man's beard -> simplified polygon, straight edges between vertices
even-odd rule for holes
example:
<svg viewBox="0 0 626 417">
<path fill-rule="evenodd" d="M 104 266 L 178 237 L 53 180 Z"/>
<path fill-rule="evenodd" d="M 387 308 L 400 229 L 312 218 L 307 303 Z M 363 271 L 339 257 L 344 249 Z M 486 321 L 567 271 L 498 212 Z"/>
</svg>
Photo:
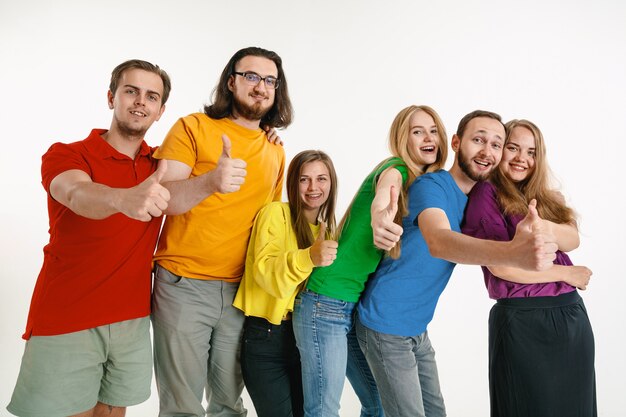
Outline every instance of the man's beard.
<svg viewBox="0 0 626 417">
<path fill-rule="evenodd" d="M 132 127 L 129 123 L 127 123 L 117 120 L 117 126 L 120 133 L 123 137 L 132 138 L 139 138 L 143 139 L 148 129 L 143 127 L 137 128 Z"/>
<path fill-rule="evenodd" d="M 251 106 L 244 102 L 240 100 L 237 96 L 233 95 L 233 103 L 234 113 L 239 116 L 245 119 L 253 121 L 260 120 L 267 114 L 271 107 L 267 108 L 263 108 L 261 102 L 257 103 Z"/>
<path fill-rule="evenodd" d="M 466 158 L 464 154 L 460 148 L 457 156 L 460 168 L 462 172 L 472 180 L 477 182 L 482 180 L 486 180 L 489 176 L 492 170 L 485 172 L 476 172 L 471 169 L 471 165 L 472 163 L 470 159 Z"/>
</svg>

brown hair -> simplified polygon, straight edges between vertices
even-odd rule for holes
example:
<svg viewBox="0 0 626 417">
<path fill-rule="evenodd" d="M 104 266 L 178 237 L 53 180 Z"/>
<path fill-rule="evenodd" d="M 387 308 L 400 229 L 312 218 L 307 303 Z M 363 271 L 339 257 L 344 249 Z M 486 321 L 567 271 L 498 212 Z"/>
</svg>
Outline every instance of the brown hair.
<svg viewBox="0 0 626 417">
<path fill-rule="evenodd" d="M 161 105 L 163 105 L 167 102 L 171 89 L 171 82 L 170 78 L 166 72 L 158 66 L 146 61 L 136 59 L 132 59 L 124 62 L 115 67 L 112 72 L 109 89 L 112 94 L 115 95 L 117 88 L 123 72 L 130 69 L 139 69 L 157 74 L 162 79 L 163 85 L 163 92 L 161 98 Z"/>
<path fill-rule="evenodd" d="M 234 76 L 235 68 L 238 62 L 243 58 L 247 56 L 256 56 L 266 58 L 274 62 L 278 70 L 277 79 L 280 80 L 280 84 L 276 91 L 274 103 L 270 109 L 263 117 L 260 123 L 263 126 L 267 126 L 277 128 L 283 128 L 288 126 L 291 122 L 293 118 L 293 111 L 288 91 L 288 84 L 282 66 L 282 59 L 275 52 L 256 47 L 249 47 L 237 51 L 231 58 L 226 65 L 221 75 L 217 85 L 212 92 L 212 104 L 204 106 L 204 112 L 210 117 L 214 119 L 221 119 L 232 115 L 233 105 L 233 94 L 228 87 L 228 82 L 231 76 Z"/>
<path fill-rule="evenodd" d="M 299 191 L 300 178 L 304 165 L 311 162 L 318 161 L 324 163 L 328 170 L 331 183 L 329 195 L 325 203 L 320 207 L 317 220 L 325 222 L 327 226 L 326 233 L 328 239 L 335 239 L 336 225 L 335 213 L 337 194 L 337 177 L 335 169 L 331 159 L 326 153 L 318 150 L 307 150 L 299 153 L 293 158 L 288 167 L 286 186 L 293 227 L 295 232 L 299 248 L 303 249 L 312 245 L 315 239 L 312 234 L 308 221 L 304 215 L 303 204 Z"/>
<path fill-rule="evenodd" d="M 480 117 L 484 117 L 494 119 L 502 123 L 502 120 L 500 115 L 496 113 L 488 111 L 482 110 L 476 110 L 469 113 L 462 118 L 457 128 L 456 134 L 461 140 L 467 125 L 472 119 Z"/>
<path fill-rule="evenodd" d="M 505 175 L 502 164 L 492 173 L 490 180 L 498 191 L 498 201 L 506 215 L 525 215 L 528 211 L 528 203 L 533 199 L 537 199 L 537 209 L 541 218 L 560 224 L 567 223 L 576 225 L 576 216 L 573 210 L 565 205 L 560 195 L 550 187 L 551 173 L 547 162 L 544 138 L 538 127 L 530 121 L 514 119 L 505 124 L 506 136 L 505 146 L 507 145 L 513 130 L 518 127 L 528 129 L 533 135 L 535 142 L 534 168 L 528 177 L 522 181 L 518 182 L 513 181 Z"/>
</svg>

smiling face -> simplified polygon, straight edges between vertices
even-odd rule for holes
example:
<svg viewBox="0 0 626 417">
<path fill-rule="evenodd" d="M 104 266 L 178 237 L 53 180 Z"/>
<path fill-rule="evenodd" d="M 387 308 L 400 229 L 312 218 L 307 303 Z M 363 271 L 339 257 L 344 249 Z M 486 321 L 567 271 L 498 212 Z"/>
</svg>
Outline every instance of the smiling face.
<svg viewBox="0 0 626 417">
<path fill-rule="evenodd" d="M 475 182 L 486 179 L 491 172 L 498 164 L 502 156 L 502 151 L 505 135 L 505 130 L 503 125 L 497 120 L 486 117 L 477 117 L 469 121 L 461 139 L 456 135 L 453 137 L 452 144 L 453 149 L 457 152 L 457 161 L 460 169 L 468 178 Z"/>
<path fill-rule="evenodd" d="M 436 162 L 439 143 L 439 135 L 437 127 L 433 118 L 427 113 L 421 110 L 415 112 L 410 119 L 410 125 L 408 145 L 410 154 L 415 156 L 415 160 L 422 171 L 426 165 Z"/>
<path fill-rule="evenodd" d="M 152 72 L 134 68 L 124 71 L 121 75 L 116 92 L 108 91 L 108 100 L 109 108 L 113 109 L 113 120 L 111 128 L 117 130 L 122 136 L 142 138 L 153 122 L 159 120 L 165 108 L 162 104 L 163 82 L 160 76 Z"/>
<path fill-rule="evenodd" d="M 327 201 L 332 187 L 330 174 L 328 168 L 324 162 L 318 160 L 307 163 L 302 166 L 299 178 L 299 194 L 305 216 L 311 224 L 315 224 L 321 206 Z"/>
<path fill-rule="evenodd" d="M 514 182 L 520 182 L 526 180 L 532 174 L 535 164 L 535 147 L 536 149 L 535 139 L 532 132 L 525 127 L 519 126 L 514 128 L 510 133 L 504 149 L 500 168 L 503 173 Z"/>
<path fill-rule="evenodd" d="M 272 107 L 274 103 L 276 90 L 267 87 L 264 81 L 260 81 L 257 85 L 250 85 L 243 76 L 234 74 L 229 77 L 228 86 L 229 90 L 233 93 L 233 115 L 236 117 L 241 117 L 249 121 L 259 122 L 263 117 Z M 248 73 L 254 73 L 264 78 L 268 76 L 278 78 L 278 70 L 276 64 L 270 59 L 258 56 L 248 55 L 239 60 L 235 67 L 235 72 Z"/>
</svg>

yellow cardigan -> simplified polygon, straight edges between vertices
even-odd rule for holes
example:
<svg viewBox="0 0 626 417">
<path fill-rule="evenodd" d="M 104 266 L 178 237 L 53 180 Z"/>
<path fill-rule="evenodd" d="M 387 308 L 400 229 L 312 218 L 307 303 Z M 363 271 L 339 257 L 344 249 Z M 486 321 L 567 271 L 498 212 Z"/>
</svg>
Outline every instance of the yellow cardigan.
<svg viewBox="0 0 626 417">
<path fill-rule="evenodd" d="M 237 308 L 243 311 L 246 316 L 252 316 L 264 318 L 274 324 L 280 324 L 293 309 L 294 301 L 304 282 L 312 272 L 314 265 L 311 259 L 309 248 L 299 250 L 292 224 L 288 203 L 272 202 L 261 209 L 257 215 L 248 246 L 244 273 L 233 304 Z M 313 236 L 317 236 L 319 226 L 311 225 Z"/>
</svg>

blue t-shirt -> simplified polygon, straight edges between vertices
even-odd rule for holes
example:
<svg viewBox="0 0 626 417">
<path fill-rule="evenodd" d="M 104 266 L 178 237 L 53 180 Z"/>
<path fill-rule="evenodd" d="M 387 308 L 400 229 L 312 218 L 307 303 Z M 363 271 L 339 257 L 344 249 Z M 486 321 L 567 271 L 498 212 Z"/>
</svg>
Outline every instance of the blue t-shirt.
<svg viewBox="0 0 626 417">
<path fill-rule="evenodd" d="M 437 302 L 447 283 L 456 264 L 442 259 L 432 257 L 417 223 L 417 217 L 424 210 L 430 208 L 439 208 L 446 213 L 452 230 L 459 233 L 467 198 L 447 170 L 420 176 L 409 188 L 409 214 L 403 220 L 404 231 L 402 238 L 401 256 L 395 260 L 386 256 L 370 279 L 358 307 L 359 318 L 364 325 L 378 332 L 402 336 L 415 336 L 424 332 L 432 319 Z"/>
</svg>

